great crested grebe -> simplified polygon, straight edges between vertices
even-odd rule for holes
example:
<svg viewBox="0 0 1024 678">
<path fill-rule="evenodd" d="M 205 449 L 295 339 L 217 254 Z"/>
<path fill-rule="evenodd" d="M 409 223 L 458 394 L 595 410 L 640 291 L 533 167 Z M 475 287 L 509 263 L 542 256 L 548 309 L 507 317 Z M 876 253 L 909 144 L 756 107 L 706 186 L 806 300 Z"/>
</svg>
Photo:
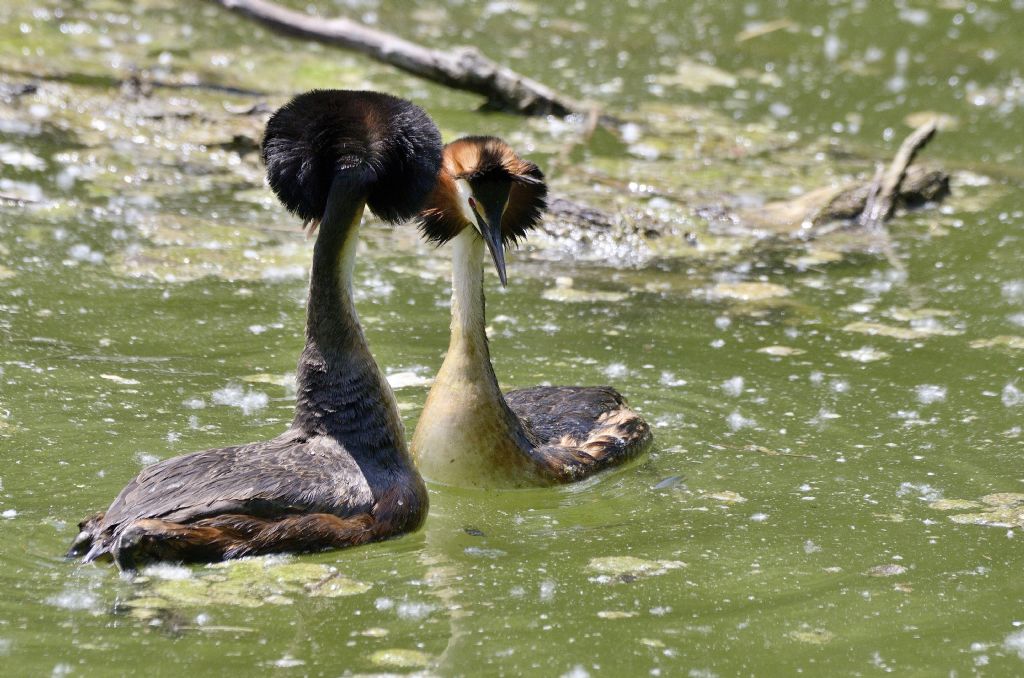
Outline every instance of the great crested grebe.
<svg viewBox="0 0 1024 678">
<path fill-rule="evenodd" d="M 271 116 L 261 148 L 270 186 L 284 205 L 319 233 L 314 244 L 307 310 L 305 345 L 298 362 L 296 415 L 289 429 L 272 440 L 187 454 L 149 466 L 125 487 L 107 510 L 84 521 L 68 555 L 91 561 L 109 554 L 123 571 L 150 560 L 211 561 L 265 553 L 325 550 L 380 540 L 418 529 L 427 514 L 427 490 L 407 450 L 395 398 L 369 351 L 353 302 L 352 283 L 360 222 L 365 205 L 385 222 L 397 223 L 415 216 L 436 183 L 442 157 L 440 134 L 428 114 L 410 102 L 377 92 L 322 90 L 299 95 Z"/>
<path fill-rule="evenodd" d="M 484 246 L 489 250 L 503 286 L 506 282 L 503 245 L 515 242 L 538 224 L 545 206 L 547 188 L 538 166 L 522 159 L 502 140 L 491 137 L 469 137 L 447 144 L 440 178 L 420 216 L 421 227 L 429 241 L 454 243 L 451 336 L 448 352 L 429 394 L 413 438 L 413 456 L 426 478 L 446 484 L 482 487 L 512 487 L 573 482 L 634 457 L 649 447 L 652 437 L 647 424 L 612 387 L 541 387 L 518 390 L 502 395 L 491 364 L 486 334 L 483 270 Z"/>
</svg>

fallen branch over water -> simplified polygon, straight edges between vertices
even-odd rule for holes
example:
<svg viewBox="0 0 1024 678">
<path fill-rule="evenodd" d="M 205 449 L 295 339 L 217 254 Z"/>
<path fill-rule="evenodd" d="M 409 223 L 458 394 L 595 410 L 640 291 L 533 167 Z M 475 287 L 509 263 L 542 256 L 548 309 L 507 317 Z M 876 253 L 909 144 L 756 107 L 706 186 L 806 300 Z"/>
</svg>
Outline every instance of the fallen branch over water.
<svg viewBox="0 0 1024 678">
<path fill-rule="evenodd" d="M 916 155 L 934 136 L 936 129 L 935 122 L 929 122 L 915 130 L 905 139 L 887 171 L 878 171 L 871 180 L 854 182 L 842 187 L 826 187 L 812 190 L 792 200 L 773 202 L 757 208 L 740 210 L 738 216 L 742 222 L 783 235 L 796 235 L 812 237 L 853 224 L 872 230 L 880 229 L 891 217 L 898 206 L 910 207 L 943 199 L 949 192 L 949 174 L 943 170 L 910 165 Z"/>
<path fill-rule="evenodd" d="M 277 31 L 356 51 L 410 73 L 452 88 L 472 92 L 486 97 L 488 107 L 528 115 L 588 115 L 591 111 L 581 103 L 557 93 L 550 88 L 489 59 L 473 47 L 460 47 L 448 51 L 434 50 L 342 17 L 322 18 L 291 10 L 264 0 L 215 0 L 220 6 L 258 21 Z"/>
<path fill-rule="evenodd" d="M 815 238 L 840 229 L 856 227 L 872 230 L 881 228 L 898 207 L 913 207 L 942 200 L 949 192 L 950 174 L 940 169 L 910 165 L 917 153 L 935 134 L 934 124 L 929 123 L 912 132 L 903 143 L 887 171 L 879 171 L 872 179 L 858 181 L 839 187 L 830 186 L 811 190 L 795 199 L 768 203 L 760 207 L 731 210 L 728 205 L 705 206 L 695 210 L 701 217 L 713 221 L 728 221 L 742 230 L 765 231 L 783 237 Z M 551 235 L 560 237 L 572 232 L 596 233 L 620 230 L 633 231 L 622 215 L 612 214 L 556 196 L 551 201 L 544 229 Z M 674 226 L 647 215 L 643 220 L 642 234 L 649 238 L 672 233 Z M 685 197 L 655 192 L 651 194 L 681 203 L 687 202 Z M 594 177 L 594 181 L 627 190 L 604 177 Z"/>
<path fill-rule="evenodd" d="M 927 145 L 937 130 L 937 124 L 934 119 L 921 126 L 905 139 L 887 171 L 882 174 L 880 179 L 872 182 L 871 189 L 859 219 L 860 225 L 870 229 L 880 228 L 892 215 L 901 186 L 907 173 L 907 169 L 920 149 Z"/>
</svg>

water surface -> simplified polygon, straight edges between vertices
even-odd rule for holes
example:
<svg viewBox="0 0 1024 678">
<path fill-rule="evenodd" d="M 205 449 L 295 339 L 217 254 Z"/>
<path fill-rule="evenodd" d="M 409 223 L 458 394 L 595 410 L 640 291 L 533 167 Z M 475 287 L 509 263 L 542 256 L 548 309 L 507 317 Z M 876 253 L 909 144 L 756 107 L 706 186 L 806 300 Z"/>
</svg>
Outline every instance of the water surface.
<svg viewBox="0 0 1024 678">
<path fill-rule="evenodd" d="M 575 124 L 473 112 L 479 102 L 350 56 L 276 37 L 203 3 L 7 3 L 0 16 L 0 460 L 0 662 L 6 675 L 232 674 L 252 671 L 304 675 L 381 672 L 510 675 L 1017 674 L 1024 660 L 1020 530 L 1024 522 L 1024 286 L 1021 181 L 1024 4 L 951 1 L 922 6 L 795 2 L 491 3 L 478 10 L 468 5 L 366 0 L 336 7 L 435 47 L 474 40 L 491 56 L 635 122 L 622 135 L 600 132 L 584 142 Z M 349 551 L 213 567 L 161 567 L 130 583 L 108 566 L 78 566 L 60 558 L 82 516 L 102 508 L 146 464 L 188 451 L 271 437 L 291 421 L 290 379 L 301 343 L 308 245 L 265 187 L 253 147 L 266 115 L 246 109 L 313 86 L 379 87 L 423 102 L 449 139 L 464 133 L 500 133 L 547 169 L 556 192 L 628 214 L 642 228 L 647 213 L 696 233 L 698 246 L 680 249 L 655 238 L 620 239 L 586 248 L 542 237 L 510 257 L 508 290 L 487 276 L 494 365 L 503 386 L 613 383 L 655 427 L 656 449 L 632 467 L 569 488 L 481 493 L 431 486 L 431 515 L 423 531 L 402 539 Z M 721 232 L 699 217 L 701 205 L 753 205 L 873 171 L 908 131 L 907 115 L 942 112 L 953 120 L 924 155 L 955 174 L 951 201 L 892 221 L 890 238 L 771 243 Z M 410 432 L 447 343 L 448 253 L 421 245 L 412 229 L 369 226 L 357 273 L 360 312 L 376 358 L 394 380 Z M 135 70 L 143 84 L 116 86 Z"/>
</svg>

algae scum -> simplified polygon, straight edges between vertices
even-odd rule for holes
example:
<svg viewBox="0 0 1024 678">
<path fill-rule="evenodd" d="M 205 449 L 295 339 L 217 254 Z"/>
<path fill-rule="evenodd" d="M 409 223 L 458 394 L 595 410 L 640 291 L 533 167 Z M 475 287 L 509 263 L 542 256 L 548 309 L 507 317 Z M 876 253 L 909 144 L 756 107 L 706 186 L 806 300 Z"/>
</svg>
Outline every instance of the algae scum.
<svg viewBox="0 0 1024 678">
<path fill-rule="evenodd" d="M 824 9 L 817 3 L 492 3 L 482 7 L 378 0 L 336 6 L 434 47 L 478 38 L 489 55 L 567 92 L 599 101 L 626 122 L 620 130 L 587 132 L 581 123 L 475 113 L 476 98 L 428 85 L 359 58 L 269 34 L 209 3 L 16 2 L 0 7 L 0 509 L 0 670 L 5 675 L 178 675 L 398 673 L 517 675 L 1019 674 L 1024 668 L 1024 467 L 1024 189 L 1020 2 L 867 3 Z M 423 531 L 399 540 L 348 551 L 201 567 L 157 566 L 130 583 L 105 566 L 77 566 L 61 559 L 81 517 L 104 506 L 146 464 L 188 451 L 274 436 L 290 421 L 310 247 L 264 186 L 255 148 L 268 112 L 296 91 L 321 86 L 382 88 L 424 103 L 449 139 L 466 133 L 498 133 L 547 170 L 554 193 L 614 215 L 612 226 L 582 234 L 555 220 L 510 259 L 507 291 L 488 273 L 489 321 L 496 371 L 505 388 L 551 383 L 614 383 L 655 427 L 656 450 L 629 468 L 572 487 L 486 494 L 431 486 L 431 514 Z M 447 253 L 421 245 L 412 229 L 369 226 L 357 271 L 360 317 L 412 430 L 448 340 Z M 884 235 L 842 229 L 810 241 L 745 220 L 764 205 L 871 175 L 921 116 L 937 114 L 945 127 L 922 156 L 953 174 L 953 194 L 944 204 L 897 216 Z"/>
</svg>

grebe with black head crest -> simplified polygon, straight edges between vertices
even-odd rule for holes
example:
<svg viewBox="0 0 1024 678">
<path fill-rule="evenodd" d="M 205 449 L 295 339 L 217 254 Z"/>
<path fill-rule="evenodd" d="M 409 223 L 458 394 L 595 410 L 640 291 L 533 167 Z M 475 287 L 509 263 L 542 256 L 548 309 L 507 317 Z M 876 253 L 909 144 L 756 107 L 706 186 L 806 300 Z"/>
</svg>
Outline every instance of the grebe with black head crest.
<svg viewBox="0 0 1024 678">
<path fill-rule="evenodd" d="M 407 101 L 377 92 L 319 90 L 297 96 L 271 116 L 261 148 L 270 186 L 286 208 L 319 233 L 314 244 L 306 317 L 305 346 L 298 361 L 296 409 L 290 428 L 272 440 L 203 451 L 168 459 L 143 469 L 121 492 L 107 510 L 84 521 L 68 555 L 90 561 L 109 555 L 123 571 L 153 560 L 212 561 L 265 553 L 315 551 L 379 541 L 417 529 L 427 515 L 427 491 L 408 451 L 394 395 L 370 353 L 353 303 L 352 280 L 360 223 L 365 205 L 385 222 L 396 223 L 415 217 L 436 183 L 443 153 L 438 129 L 424 111 Z"/>
</svg>

